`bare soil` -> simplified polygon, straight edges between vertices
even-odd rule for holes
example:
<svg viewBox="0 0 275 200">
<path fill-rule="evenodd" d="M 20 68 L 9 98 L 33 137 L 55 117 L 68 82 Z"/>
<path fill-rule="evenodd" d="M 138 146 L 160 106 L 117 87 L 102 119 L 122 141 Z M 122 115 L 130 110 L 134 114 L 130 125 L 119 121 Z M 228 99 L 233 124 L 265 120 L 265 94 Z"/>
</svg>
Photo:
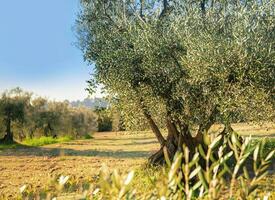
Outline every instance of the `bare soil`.
<svg viewBox="0 0 275 200">
<path fill-rule="evenodd" d="M 123 171 L 127 171 L 146 163 L 148 157 L 160 147 L 152 132 L 142 132 L 137 133 L 131 132 L 109 132 L 107 133 L 96 133 L 93 139 L 87 140 L 77 140 L 60 144 L 56 144 L 39 147 L 23 147 L 12 149 L 0 150 L 0 199 L 3 194 L 11 199 L 19 195 L 19 188 L 26 184 L 38 189 L 47 187 L 50 181 L 54 180 L 61 175 L 69 175 L 78 179 L 82 179 L 93 178 L 98 172 L 103 163 L 112 169 L 115 168 Z M 275 129 L 274 124 L 262 127 L 252 127 L 246 124 L 237 124 L 234 128 L 238 130 L 244 135 L 251 133 L 255 136 L 261 137 L 265 135 L 269 137 L 275 137 Z"/>
<path fill-rule="evenodd" d="M 37 189 L 46 187 L 50 181 L 61 175 L 68 175 L 76 177 L 78 179 L 92 177 L 96 175 L 104 162 L 108 167 L 123 170 L 139 166 L 145 163 L 150 154 L 157 150 L 159 146 L 155 138 L 150 134 L 125 134 L 112 132 L 110 133 L 97 133 L 94 135 L 94 139 L 86 140 L 77 140 L 60 144 L 56 144 L 39 147 L 25 147 L 14 149 L 10 149 L 0 152 L 0 194 L 5 194 L 5 196 L 13 197 L 19 195 L 19 188 L 25 184 L 30 185 L 37 188 Z"/>
</svg>

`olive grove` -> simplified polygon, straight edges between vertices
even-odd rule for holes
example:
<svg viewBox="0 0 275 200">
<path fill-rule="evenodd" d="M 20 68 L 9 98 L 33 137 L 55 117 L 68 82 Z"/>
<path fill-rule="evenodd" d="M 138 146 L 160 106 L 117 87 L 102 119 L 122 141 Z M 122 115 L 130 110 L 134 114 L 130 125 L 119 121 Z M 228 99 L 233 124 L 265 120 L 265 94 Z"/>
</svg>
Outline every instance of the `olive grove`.
<svg viewBox="0 0 275 200">
<path fill-rule="evenodd" d="M 16 140 L 22 141 L 23 139 L 43 136 L 48 137 L 70 136 L 73 138 L 80 138 L 97 130 L 97 115 L 90 109 L 83 107 L 71 107 L 68 102 L 60 102 L 50 101 L 41 97 L 35 97 L 31 92 L 26 92 L 19 88 L 16 88 L 5 92 L 0 97 L 0 143 L 12 143 Z"/>
<path fill-rule="evenodd" d="M 159 142 L 161 147 L 160 151 L 150 157 L 151 163 L 160 163 L 164 161 L 163 148 L 166 147 L 171 158 L 185 144 L 192 152 L 199 144 L 203 144 L 210 128 L 215 123 L 224 124 L 224 130 L 220 133 L 224 136 L 233 131 L 230 125 L 241 117 L 247 121 L 256 121 L 274 120 L 273 110 L 275 105 L 274 99 L 275 71 L 275 0 L 256 1 L 240 0 L 217 1 L 213 0 L 190 1 L 180 0 L 81 0 L 81 9 L 76 26 L 79 42 L 79 46 L 83 52 L 85 60 L 94 66 L 93 76 L 89 82 L 89 89 L 91 93 L 99 83 L 104 86 L 108 94 L 119 100 L 125 119 L 138 119 L 148 123 Z M 167 135 L 160 131 L 167 130 Z"/>
</svg>

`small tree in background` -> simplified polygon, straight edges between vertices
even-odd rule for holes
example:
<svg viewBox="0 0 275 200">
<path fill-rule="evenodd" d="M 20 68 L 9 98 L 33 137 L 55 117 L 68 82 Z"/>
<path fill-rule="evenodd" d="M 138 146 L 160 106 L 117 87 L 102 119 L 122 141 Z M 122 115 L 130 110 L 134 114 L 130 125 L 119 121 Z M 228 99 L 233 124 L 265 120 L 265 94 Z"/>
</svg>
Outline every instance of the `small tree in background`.
<svg viewBox="0 0 275 200">
<path fill-rule="evenodd" d="M 18 123 L 23 124 L 25 119 L 25 110 L 29 104 L 31 95 L 28 93 L 23 92 L 20 88 L 16 88 L 14 89 L 6 92 L 2 94 L 2 96 L 0 100 L 0 115 L 2 116 L 5 128 L 5 135 L 3 139 L 1 139 L 1 142 L 6 143 L 12 143 L 14 142 L 14 138 L 12 128 L 12 123 Z"/>
<path fill-rule="evenodd" d="M 36 131 L 40 129 L 41 130 L 43 126 L 43 118 L 40 116 L 42 115 L 41 113 L 45 112 L 47 108 L 47 99 L 40 97 L 39 97 L 32 100 L 32 106 L 30 112 L 28 112 L 28 116 L 26 125 L 28 128 L 28 133 L 27 137 L 29 138 L 33 138 Z"/>
<path fill-rule="evenodd" d="M 15 140 L 21 141 L 26 138 L 41 137 L 41 136 L 52 137 L 68 136 L 77 137 L 83 137 L 97 130 L 97 116 L 91 109 L 83 107 L 75 108 L 70 106 L 68 102 L 58 102 L 50 101 L 44 98 L 38 97 L 33 97 L 31 93 L 23 91 L 19 88 L 16 88 L 3 93 L 0 99 L 0 127 L 1 137 L 3 134 L 3 139 L 0 139 L 0 142 L 7 143 L 11 143 Z"/>
<path fill-rule="evenodd" d="M 70 117 L 71 122 L 69 123 L 71 126 L 72 131 L 74 136 L 77 138 L 85 137 L 91 133 L 97 131 L 98 122 L 97 119 L 96 113 L 89 109 L 84 107 L 79 107 L 71 110 L 70 115 L 71 119 Z"/>
<path fill-rule="evenodd" d="M 260 1 L 222 1 L 148 0 L 130 1 L 126 0 L 109 0 L 105 1 L 97 0 L 81 0 L 82 6 L 77 23 L 77 29 L 79 37 L 79 46 L 83 51 L 85 59 L 91 64 L 95 64 L 94 75 L 90 82 L 91 92 L 96 84 L 103 84 L 107 92 L 124 103 L 124 114 L 142 116 L 150 126 L 161 146 L 161 150 L 150 158 L 151 163 L 160 163 L 164 161 L 163 148 L 167 147 L 170 158 L 185 144 L 193 154 L 195 149 L 208 135 L 208 130 L 216 122 L 224 124 L 223 136 L 232 132 L 231 124 L 238 114 L 250 121 L 271 120 L 275 118 L 272 114 L 274 109 L 275 61 L 275 29 L 274 0 Z M 161 125 L 165 125 L 168 131 L 168 137 L 164 137 L 160 130 Z"/>
<path fill-rule="evenodd" d="M 112 118 L 110 113 L 109 113 L 107 108 L 99 107 L 95 109 L 95 113 L 96 113 L 98 117 L 97 119 L 98 127 L 98 131 L 101 132 L 112 131 Z"/>
</svg>

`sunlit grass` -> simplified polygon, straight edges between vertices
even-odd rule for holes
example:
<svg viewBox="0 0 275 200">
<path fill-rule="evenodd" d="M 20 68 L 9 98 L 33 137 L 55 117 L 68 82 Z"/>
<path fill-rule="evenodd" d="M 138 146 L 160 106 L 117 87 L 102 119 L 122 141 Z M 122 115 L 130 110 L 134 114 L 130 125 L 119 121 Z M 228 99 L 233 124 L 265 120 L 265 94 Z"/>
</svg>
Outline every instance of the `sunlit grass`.
<svg viewBox="0 0 275 200">
<path fill-rule="evenodd" d="M 50 144 L 66 142 L 71 141 L 73 138 L 69 136 L 64 136 L 62 137 L 55 138 L 51 137 L 42 137 L 38 138 L 26 139 L 21 143 L 28 146 L 41 146 Z"/>
</svg>

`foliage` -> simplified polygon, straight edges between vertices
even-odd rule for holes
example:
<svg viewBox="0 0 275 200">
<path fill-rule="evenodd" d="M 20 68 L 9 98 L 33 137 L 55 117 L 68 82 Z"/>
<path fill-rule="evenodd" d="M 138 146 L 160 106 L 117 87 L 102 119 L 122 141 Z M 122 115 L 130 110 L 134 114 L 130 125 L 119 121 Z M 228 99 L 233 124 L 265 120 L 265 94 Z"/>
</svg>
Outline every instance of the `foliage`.
<svg viewBox="0 0 275 200">
<path fill-rule="evenodd" d="M 69 118 L 69 124 L 71 119 L 72 122 L 71 122 L 72 134 L 74 134 L 76 138 L 81 138 L 86 135 L 90 133 L 94 132 L 98 129 L 98 125 L 97 120 L 98 117 L 95 112 L 89 109 L 87 109 L 83 107 L 79 108 L 75 108 L 71 110 L 71 118 Z M 70 130 L 67 130 L 67 132 L 71 132 Z M 63 132 L 66 133 L 66 130 Z"/>
<path fill-rule="evenodd" d="M 109 108 L 108 109 L 111 116 L 112 124 L 112 131 L 124 131 L 126 130 L 124 116 L 123 118 L 123 114 L 117 105 L 118 104 L 111 104 Z M 140 128 L 139 130 L 141 130 Z"/>
<path fill-rule="evenodd" d="M 12 143 L 13 141 L 13 133 L 11 129 L 12 123 L 15 122 L 20 123 L 18 124 L 22 125 L 25 119 L 25 111 L 29 105 L 30 99 L 30 94 L 28 93 L 24 93 L 20 88 L 16 88 L 14 89 L 3 93 L 0 100 L 0 115 L 4 124 L 6 133 L 5 137 L 3 138 L 3 142 L 8 143 Z"/>
<path fill-rule="evenodd" d="M 97 120 L 98 126 L 98 131 L 101 132 L 111 131 L 112 129 L 112 118 L 110 113 L 108 109 L 107 108 L 99 107 L 95 109 L 95 111 L 98 117 L 98 122 Z"/>
<path fill-rule="evenodd" d="M 54 142 L 56 138 L 66 136 L 76 138 L 81 138 L 97 130 L 97 115 L 91 110 L 84 107 L 71 107 L 68 102 L 55 102 L 39 97 L 34 97 L 30 92 L 25 92 L 19 88 L 18 88 L 3 93 L 0 99 L 0 135 L 5 135 L 4 140 L 9 134 L 11 140 L 14 139 L 21 141 L 27 138 L 28 142 L 41 143 Z M 31 140 L 33 139 L 31 138 L 45 136 L 41 141 L 36 141 L 40 139 Z M 53 137 L 51 142 L 51 137 Z"/>
<path fill-rule="evenodd" d="M 266 152 L 269 152 L 275 149 L 275 138 L 269 137 L 271 138 L 256 139 L 252 140 L 252 144 L 251 144 L 252 146 L 258 144 L 256 143 L 262 142 L 266 145 L 264 145 L 263 153 L 266 154 L 268 153 Z"/>
<path fill-rule="evenodd" d="M 231 132 L 230 124 L 237 119 L 252 121 L 274 120 L 275 50 L 275 29 L 274 0 L 258 1 L 212 1 L 142 0 L 138 1 L 112 0 L 103 1 L 99 0 L 81 0 L 81 9 L 77 23 L 77 30 L 79 38 L 79 45 L 87 62 L 96 66 L 89 87 L 92 91 L 94 86 L 103 85 L 105 90 L 120 104 L 125 122 L 147 121 L 163 147 L 165 143 L 172 158 L 176 149 L 181 147 L 178 142 L 179 138 L 184 137 L 183 142 L 191 148 L 202 143 L 203 135 L 207 134 L 210 127 L 215 123 L 221 123 L 225 125 L 225 132 Z M 167 143 L 159 130 L 164 126 L 168 129 Z M 160 151 L 152 160 L 158 162 L 162 156 Z"/>
<path fill-rule="evenodd" d="M 115 169 L 111 174 L 108 168 L 107 168 L 103 166 L 101 171 L 100 172 L 99 184 L 101 189 L 101 193 L 99 199 L 101 198 L 114 199 L 121 199 L 123 198 L 130 199 L 134 198 L 134 191 L 130 191 L 130 184 L 134 176 L 134 171 L 131 171 L 126 177 L 122 177 Z M 96 192 L 94 192 L 94 195 L 96 195 Z"/>
<path fill-rule="evenodd" d="M 93 136 L 89 134 L 85 134 L 83 138 L 84 139 L 93 139 Z"/>
</svg>

